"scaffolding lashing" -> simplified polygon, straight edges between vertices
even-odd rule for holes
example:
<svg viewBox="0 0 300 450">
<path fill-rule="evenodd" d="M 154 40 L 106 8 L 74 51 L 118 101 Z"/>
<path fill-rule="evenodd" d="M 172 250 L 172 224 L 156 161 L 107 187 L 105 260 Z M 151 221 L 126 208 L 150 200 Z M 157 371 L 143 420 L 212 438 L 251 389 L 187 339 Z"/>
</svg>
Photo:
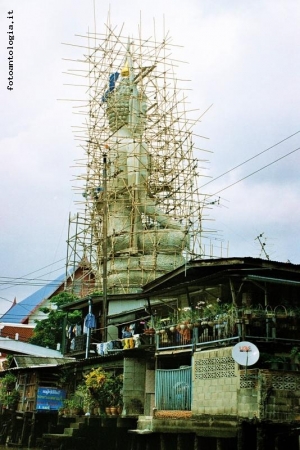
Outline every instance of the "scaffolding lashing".
<svg viewBox="0 0 300 450">
<path fill-rule="evenodd" d="M 200 193 L 197 186 L 199 175 L 198 160 L 195 156 L 192 128 L 198 120 L 188 117 L 187 99 L 179 87 L 175 74 L 176 63 L 172 59 L 172 46 L 170 37 L 165 35 L 160 42 L 151 38 L 143 40 L 140 32 L 137 39 L 125 37 L 107 24 L 105 34 L 88 33 L 84 38 L 89 52 L 81 61 L 82 69 L 80 73 L 88 79 L 88 85 L 86 106 L 79 109 L 84 116 L 84 125 L 77 130 L 76 136 L 85 152 L 85 165 L 80 161 L 80 168 L 85 170 L 78 175 L 78 184 L 83 196 L 79 202 L 80 212 L 77 219 L 82 224 L 70 240 L 77 240 L 76 251 L 88 258 L 98 289 L 103 286 L 103 263 L 107 262 L 107 293 L 127 293 L 140 291 L 143 285 L 183 264 L 192 257 L 202 254 L 204 197 Z"/>
</svg>

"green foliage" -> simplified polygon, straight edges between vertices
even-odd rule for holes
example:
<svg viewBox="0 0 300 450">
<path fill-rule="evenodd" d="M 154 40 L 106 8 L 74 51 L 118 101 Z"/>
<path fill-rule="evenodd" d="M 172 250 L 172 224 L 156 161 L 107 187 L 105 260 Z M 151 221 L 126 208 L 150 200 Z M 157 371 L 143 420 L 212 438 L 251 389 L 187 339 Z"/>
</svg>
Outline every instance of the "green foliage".
<svg viewBox="0 0 300 450">
<path fill-rule="evenodd" d="M 57 344 L 62 342 L 64 319 L 67 313 L 58 309 L 62 306 L 77 300 L 77 297 L 67 292 L 63 292 L 53 297 L 50 301 L 52 304 L 57 306 L 57 309 L 53 309 L 45 307 L 39 309 L 44 313 L 49 315 L 45 320 L 36 320 L 36 326 L 32 336 L 28 342 L 32 344 L 55 349 Z M 75 311 L 68 314 L 68 325 L 75 325 L 81 317 L 80 311 Z"/>
<path fill-rule="evenodd" d="M 8 373 L 3 377 L 1 378 L 0 383 L 0 401 L 3 406 L 8 408 L 11 409 L 15 409 L 19 400 L 20 396 L 19 391 L 15 388 L 16 384 L 16 378 L 13 374 L 9 373 Z"/>
<path fill-rule="evenodd" d="M 73 395 L 73 396 L 69 398 L 64 400 L 63 404 L 65 409 L 69 409 L 70 411 L 70 413 L 82 414 L 83 412 L 83 406 L 81 401 L 80 398 L 76 397 L 76 395 Z"/>
<path fill-rule="evenodd" d="M 89 373 L 85 375 L 85 385 L 88 389 L 87 394 L 90 398 L 90 400 L 96 401 L 99 405 L 102 410 L 108 406 L 122 406 L 122 400 L 123 375 L 114 376 L 104 371 L 101 367 L 95 368 L 97 369 L 92 369 Z"/>
<path fill-rule="evenodd" d="M 5 360 L 3 361 L 2 365 L 4 370 L 7 370 L 9 368 L 14 356 L 9 354 L 10 355 L 7 355 Z"/>
<path fill-rule="evenodd" d="M 292 359 L 299 361 L 300 359 L 300 348 L 296 346 L 292 348 L 290 354 Z"/>
<path fill-rule="evenodd" d="M 90 390 L 86 384 L 82 384 L 78 385 L 74 394 L 74 395 L 79 401 L 81 406 L 85 412 L 91 412 L 94 408 L 98 408 L 99 407 L 99 403 L 97 399 L 93 396 Z"/>
</svg>

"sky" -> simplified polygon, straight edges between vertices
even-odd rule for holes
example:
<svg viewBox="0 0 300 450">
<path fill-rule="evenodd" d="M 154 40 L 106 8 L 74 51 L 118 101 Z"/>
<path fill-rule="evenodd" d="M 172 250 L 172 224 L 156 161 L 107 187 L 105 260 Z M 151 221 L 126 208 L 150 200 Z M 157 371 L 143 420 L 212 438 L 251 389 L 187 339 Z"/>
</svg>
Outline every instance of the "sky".
<svg viewBox="0 0 300 450">
<path fill-rule="evenodd" d="M 83 156 L 71 130 L 82 120 L 75 114 L 72 102 L 60 99 L 78 99 L 78 89 L 67 85 L 71 80 L 64 74 L 70 67 L 67 58 L 81 58 L 82 50 L 62 44 L 82 44 L 75 35 L 84 34 L 96 26 L 97 31 L 104 32 L 108 14 L 113 25 L 120 27 L 129 35 L 136 36 L 140 22 L 143 38 L 153 36 L 153 24 L 159 34 L 165 28 L 172 37 L 177 59 L 186 62 L 178 69 L 180 77 L 191 80 L 187 94 L 192 108 L 204 114 L 195 131 L 208 139 L 196 138 L 196 145 L 210 151 L 205 154 L 209 161 L 199 180 L 202 192 L 211 195 L 208 226 L 216 230 L 206 252 L 216 256 L 236 256 L 267 257 L 276 261 L 300 263 L 299 227 L 300 165 L 299 77 L 300 73 L 300 2 L 296 0 L 232 0 L 228 2 L 221 0 L 149 0 L 124 2 L 120 0 L 2 0 L 0 4 L 0 149 L 1 153 L 0 174 L 0 314 L 8 309 L 15 297 L 20 301 L 36 290 L 48 280 L 52 280 L 65 271 L 69 213 L 77 212 L 76 197 L 73 189 L 74 161 Z M 12 35 L 13 30 L 13 80 L 9 81 L 9 41 Z"/>
</svg>

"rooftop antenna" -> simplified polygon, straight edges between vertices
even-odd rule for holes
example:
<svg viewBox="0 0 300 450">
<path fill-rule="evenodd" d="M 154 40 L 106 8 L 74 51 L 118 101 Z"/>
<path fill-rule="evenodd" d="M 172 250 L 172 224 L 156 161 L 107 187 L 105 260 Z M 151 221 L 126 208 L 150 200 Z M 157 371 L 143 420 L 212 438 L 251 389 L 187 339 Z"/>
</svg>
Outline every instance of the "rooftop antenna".
<svg viewBox="0 0 300 450">
<path fill-rule="evenodd" d="M 262 233 L 256 237 L 255 240 L 258 240 L 260 245 L 261 245 L 261 250 L 260 257 L 262 254 L 263 253 L 267 259 L 268 260 L 270 259 L 268 254 L 267 254 L 265 249 L 266 243 L 266 242 L 264 242 L 260 239 L 263 237 L 264 233 Z M 266 241 L 266 238 L 264 238 L 265 240 Z"/>
</svg>

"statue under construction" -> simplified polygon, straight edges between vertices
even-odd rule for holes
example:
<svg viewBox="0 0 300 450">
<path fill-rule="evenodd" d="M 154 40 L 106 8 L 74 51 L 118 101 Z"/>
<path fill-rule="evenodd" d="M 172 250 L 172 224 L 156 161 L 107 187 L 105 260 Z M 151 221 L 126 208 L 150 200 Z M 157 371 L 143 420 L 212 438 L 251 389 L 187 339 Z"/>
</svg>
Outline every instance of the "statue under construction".
<svg viewBox="0 0 300 450">
<path fill-rule="evenodd" d="M 144 40 L 125 37 L 108 26 L 106 35 L 88 33 L 86 39 L 89 55 L 82 61 L 89 84 L 87 105 L 80 109 L 85 116 L 85 123 L 78 138 L 84 147 L 86 160 L 81 165 L 83 172 L 79 175 L 80 189 L 84 199 L 81 203 L 82 210 L 76 217 L 76 230 L 74 236 L 68 239 L 73 252 L 89 260 L 91 272 L 95 278 L 97 289 L 102 290 L 104 280 L 108 293 L 125 293 L 138 292 L 143 285 L 183 264 L 191 257 L 202 252 L 202 230 L 204 199 L 200 197 L 197 186 L 198 168 L 191 128 L 195 121 L 187 118 L 185 97 L 179 87 L 174 73 L 175 67 L 170 55 L 172 46 L 167 36 L 159 42 L 152 38 Z"/>
</svg>

